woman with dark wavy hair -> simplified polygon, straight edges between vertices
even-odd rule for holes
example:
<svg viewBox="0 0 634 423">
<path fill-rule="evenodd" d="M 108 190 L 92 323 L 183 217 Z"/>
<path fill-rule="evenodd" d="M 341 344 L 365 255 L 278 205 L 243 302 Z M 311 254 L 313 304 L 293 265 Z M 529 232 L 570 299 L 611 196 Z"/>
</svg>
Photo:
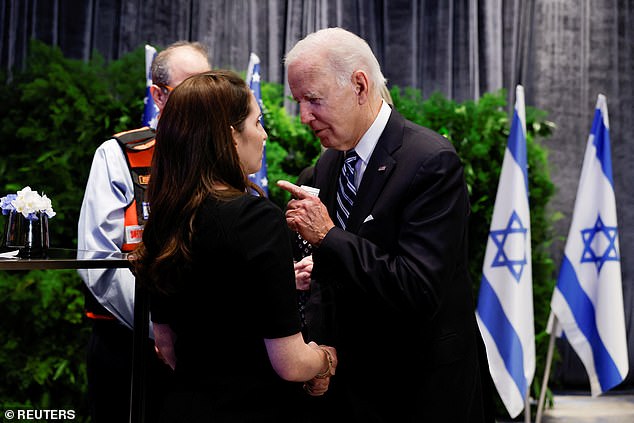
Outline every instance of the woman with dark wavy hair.
<svg viewBox="0 0 634 423">
<path fill-rule="evenodd" d="M 290 408 L 296 385 L 286 381 L 305 382 L 304 387 L 309 394 L 320 395 L 326 391 L 336 363 L 335 349 L 305 342 L 301 334 L 296 300 L 291 242 L 282 211 L 262 195 L 258 187 L 250 182 L 247 175 L 259 170 L 266 133 L 261 125 L 259 105 L 244 81 L 232 72 L 219 70 L 191 77 L 174 89 L 159 121 L 149 191 L 151 212 L 144 231 L 142 244 L 135 252 L 135 268 L 138 280 L 150 291 L 156 344 L 160 355 L 175 371 L 176 385 L 164 407 L 164 419 L 169 422 L 244 421 L 297 421 Z M 251 188 L 257 190 L 261 196 L 249 194 Z"/>
</svg>

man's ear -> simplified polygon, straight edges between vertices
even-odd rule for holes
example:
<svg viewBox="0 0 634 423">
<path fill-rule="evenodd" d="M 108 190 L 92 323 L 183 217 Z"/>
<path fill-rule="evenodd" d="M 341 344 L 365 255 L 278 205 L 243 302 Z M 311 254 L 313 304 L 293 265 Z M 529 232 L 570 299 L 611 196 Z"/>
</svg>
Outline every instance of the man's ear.
<svg viewBox="0 0 634 423">
<path fill-rule="evenodd" d="M 152 85 L 151 87 L 150 85 L 150 92 L 154 101 L 155 105 L 156 104 L 160 111 L 162 111 L 168 98 L 168 94 L 164 93 L 162 89 L 156 85 Z"/>
<path fill-rule="evenodd" d="M 359 105 L 364 104 L 368 101 L 369 95 L 369 80 L 367 74 L 361 70 L 356 70 L 352 75 L 352 81 L 355 91 L 357 95 Z"/>
</svg>

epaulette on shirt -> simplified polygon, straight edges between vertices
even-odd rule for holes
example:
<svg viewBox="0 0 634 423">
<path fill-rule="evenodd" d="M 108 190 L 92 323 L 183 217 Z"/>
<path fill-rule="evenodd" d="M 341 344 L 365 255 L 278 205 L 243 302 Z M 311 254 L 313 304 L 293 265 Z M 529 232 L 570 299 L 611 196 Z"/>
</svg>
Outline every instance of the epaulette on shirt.
<svg viewBox="0 0 634 423">
<path fill-rule="evenodd" d="M 113 136 L 120 144 L 130 149 L 135 149 L 145 145 L 154 140 L 156 133 L 154 130 L 149 127 L 144 127 L 135 129 L 118 133 Z"/>
</svg>

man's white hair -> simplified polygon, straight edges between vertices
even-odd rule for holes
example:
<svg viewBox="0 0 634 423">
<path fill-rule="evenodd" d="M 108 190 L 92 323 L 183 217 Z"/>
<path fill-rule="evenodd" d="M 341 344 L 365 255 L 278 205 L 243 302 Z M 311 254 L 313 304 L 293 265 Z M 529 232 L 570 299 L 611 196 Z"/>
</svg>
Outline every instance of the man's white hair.
<svg viewBox="0 0 634 423">
<path fill-rule="evenodd" d="M 339 86 L 343 87 L 352 85 L 351 75 L 358 70 L 362 70 L 367 74 L 373 86 L 373 95 L 380 96 L 381 87 L 386 85 L 386 80 L 382 73 L 378 62 L 367 42 L 358 36 L 344 29 L 336 27 L 323 29 L 310 34 L 300 41 L 286 54 L 285 63 L 287 67 L 297 60 L 305 60 L 309 57 L 313 57 L 312 61 L 315 61 L 314 57 L 324 61 L 324 65 L 333 72 Z"/>
</svg>

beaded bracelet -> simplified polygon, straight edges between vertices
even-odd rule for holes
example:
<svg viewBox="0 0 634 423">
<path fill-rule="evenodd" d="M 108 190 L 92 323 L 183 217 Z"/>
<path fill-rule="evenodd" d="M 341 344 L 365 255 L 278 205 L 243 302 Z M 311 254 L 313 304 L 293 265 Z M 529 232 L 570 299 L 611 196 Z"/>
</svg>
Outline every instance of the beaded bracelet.
<svg viewBox="0 0 634 423">
<path fill-rule="evenodd" d="M 334 360 L 331 353 L 325 348 L 319 345 L 319 349 L 325 353 L 325 357 L 327 362 L 327 366 L 326 370 L 315 375 L 315 378 L 322 379 L 331 376 L 332 372 L 333 364 Z"/>
</svg>

